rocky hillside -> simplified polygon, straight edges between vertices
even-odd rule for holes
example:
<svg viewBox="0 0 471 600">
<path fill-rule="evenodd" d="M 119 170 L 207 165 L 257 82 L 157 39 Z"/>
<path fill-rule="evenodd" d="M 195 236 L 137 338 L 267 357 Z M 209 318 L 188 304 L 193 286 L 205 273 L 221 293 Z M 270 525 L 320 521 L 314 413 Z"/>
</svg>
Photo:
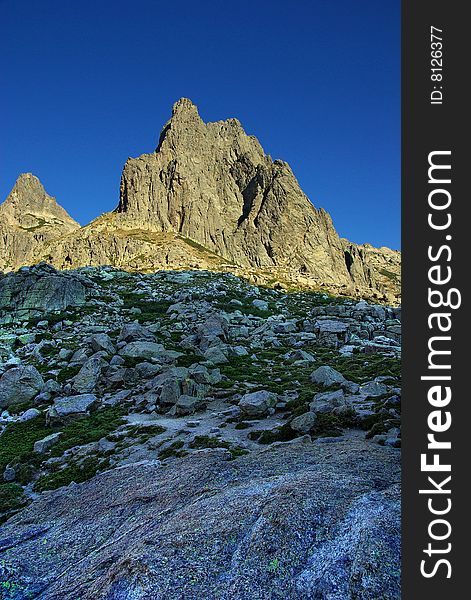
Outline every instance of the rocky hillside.
<svg viewBox="0 0 471 600">
<path fill-rule="evenodd" d="M 201 271 L 163 271 L 151 274 L 125 272 L 109 267 L 85 268 L 64 272 L 43 264 L 0 276 L 0 458 L 2 521 L 0 532 L 0 577 L 2 598 L 83 599 L 251 600 L 255 599 L 398 600 L 400 596 L 400 309 L 316 293 L 259 288 L 231 275 Z"/>
<path fill-rule="evenodd" d="M 14 252 L 5 249 L 11 241 L 4 233 L 4 245 L 0 249 L 0 268 L 7 270 L 44 260 L 61 269 L 106 264 L 129 270 L 153 271 L 164 268 L 177 269 L 199 268 L 232 272 L 264 284 L 278 283 L 328 290 L 332 292 L 396 302 L 400 292 L 400 254 L 391 250 L 359 246 L 339 238 L 328 213 L 315 207 L 302 191 L 288 164 L 266 155 L 255 137 L 247 135 L 237 119 L 207 123 L 202 121 L 194 104 L 189 99 L 181 99 L 174 105 L 172 116 L 162 131 L 157 149 L 152 153 L 128 159 L 122 174 L 119 204 L 114 212 L 105 214 L 81 229 L 65 214 L 69 228 L 59 225 L 55 235 L 38 237 L 36 230 L 30 232 L 29 243 L 16 243 L 17 231 L 12 234 Z M 23 213 L 27 214 L 30 190 L 21 187 L 22 196 L 15 192 Z M 1 209 L 11 203 L 10 196 Z M 22 231 L 31 231 L 22 224 Z"/>
</svg>

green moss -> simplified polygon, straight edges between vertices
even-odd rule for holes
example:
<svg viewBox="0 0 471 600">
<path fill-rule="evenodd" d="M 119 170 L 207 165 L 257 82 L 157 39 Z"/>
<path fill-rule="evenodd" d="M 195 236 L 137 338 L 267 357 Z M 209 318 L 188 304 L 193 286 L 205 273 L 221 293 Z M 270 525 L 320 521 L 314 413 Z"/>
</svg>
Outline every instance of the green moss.
<svg viewBox="0 0 471 600">
<path fill-rule="evenodd" d="M 179 440 L 174 442 L 169 446 L 163 450 L 159 451 L 159 457 L 162 461 L 172 456 L 179 457 L 184 457 L 188 452 L 180 450 L 184 446 L 184 442 L 181 440 Z"/>
<path fill-rule="evenodd" d="M 240 430 L 246 429 L 252 426 L 252 424 L 245 421 L 240 421 L 235 425 L 235 429 Z"/>
<path fill-rule="evenodd" d="M 11 511 L 22 507 L 26 505 L 28 501 L 27 497 L 24 495 L 22 487 L 15 483 L 5 483 L 0 485 L 0 510 L 3 512 Z"/>
<path fill-rule="evenodd" d="M 101 460 L 97 457 L 86 458 L 81 464 L 76 463 L 69 466 L 62 470 L 40 477 L 34 485 L 34 490 L 39 492 L 47 490 L 51 490 L 68 485 L 73 482 L 77 483 L 81 483 L 90 479 L 100 470 L 106 470 L 109 466 L 109 459 Z"/>
<path fill-rule="evenodd" d="M 55 429 L 60 429 L 63 433 L 62 437 L 59 443 L 54 446 L 51 451 L 51 456 L 61 456 L 66 450 L 76 446 L 84 445 L 98 440 L 105 437 L 119 427 L 123 422 L 123 416 L 125 413 L 125 409 L 121 407 L 108 407 L 92 413 L 89 416 L 74 420 L 65 426 Z"/>
<path fill-rule="evenodd" d="M 31 317 L 28 321 L 28 326 L 35 326 L 41 321 L 47 320 L 50 327 L 68 318 L 67 315 L 68 313 L 63 312 L 59 312 L 47 312 L 40 316 Z"/>
<path fill-rule="evenodd" d="M 195 437 L 193 441 L 189 443 L 190 448 L 196 449 L 211 448 L 224 448 L 228 450 L 231 454 L 233 459 L 239 456 L 246 455 L 248 451 L 238 446 L 234 446 L 229 442 L 210 436 L 200 435 Z"/>
<path fill-rule="evenodd" d="M 70 366 L 62 368 L 59 372 L 56 377 L 57 382 L 60 383 L 64 383 L 69 380 L 76 375 L 77 375 L 81 368 L 80 364 L 75 366 Z"/>
<path fill-rule="evenodd" d="M 28 464 L 39 465 L 42 459 L 38 454 L 33 453 L 33 447 L 35 442 L 45 437 L 51 433 L 51 429 L 47 427 L 44 422 L 44 417 L 40 417 L 23 422 L 19 421 L 8 424 L 5 430 L 0 437 L 0 472 L 3 472 L 6 466 L 11 463 L 18 464 Z"/>
<path fill-rule="evenodd" d="M 257 440 L 260 444 L 268 444 L 279 441 L 288 441 L 293 439 L 298 435 L 291 428 L 287 422 L 286 424 L 275 428 L 271 430 L 264 430 L 261 432 L 250 432 L 253 434 L 259 434 L 257 435 L 253 435 L 249 434 L 249 438 Z"/>
<path fill-rule="evenodd" d="M 177 359 L 177 366 L 184 367 L 190 367 L 190 366 L 203 360 L 202 357 L 192 353 L 189 353 L 182 356 Z"/>
<path fill-rule="evenodd" d="M 99 440 L 107 435 L 121 425 L 124 409 L 117 407 L 110 407 L 99 411 L 93 412 L 87 417 L 72 421 L 66 425 L 50 427 L 46 426 L 43 415 L 25 422 L 18 421 L 13 423 L 9 423 L 0 438 L 0 472 L 2 472 L 9 463 L 15 467 L 18 482 L 25 484 L 31 480 L 44 459 L 43 455 L 33 452 L 34 443 L 53 433 L 61 431 L 62 435 L 60 442 L 51 449 L 51 456 L 61 456 L 65 450 L 78 445 L 82 445 Z"/>
<path fill-rule="evenodd" d="M 386 433 L 390 429 L 395 427 L 399 428 L 401 424 L 399 419 L 392 419 L 386 415 L 378 415 L 376 421 L 372 425 L 371 420 L 368 424 L 372 426 L 366 434 L 366 439 L 371 439 L 376 435 Z"/>
<path fill-rule="evenodd" d="M 359 383 L 363 383 L 372 379 L 380 375 L 388 376 L 396 382 L 400 382 L 401 372 L 401 363 L 400 359 L 385 356 L 381 354 L 355 354 L 350 357 L 341 356 L 337 356 L 331 365 L 339 371 L 348 379 Z"/>
<path fill-rule="evenodd" d="M 120 294 L 124 302 L 123 307 L 126 309 L 137 308 L 142 312 L 136 315 L 136 319 L 141 323 L 149 321 L 150 322 L 158 321 L 161 317 L 166 316 L 166 313 L 172 302 L 163 300 L 159 301 L 144 296 L 130 292 L 125 292 Z"/>
</svg>

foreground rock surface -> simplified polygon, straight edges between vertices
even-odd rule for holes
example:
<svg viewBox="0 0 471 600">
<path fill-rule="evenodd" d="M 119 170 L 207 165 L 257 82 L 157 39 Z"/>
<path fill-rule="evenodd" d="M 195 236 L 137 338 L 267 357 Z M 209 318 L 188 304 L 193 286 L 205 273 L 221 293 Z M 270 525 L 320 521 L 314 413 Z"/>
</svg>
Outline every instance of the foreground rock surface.
<svg viewBox="0 0 471 600">
<path fill-rule="evenodd" d="M 100 475 L 89 482 L 46 494 L 4 525 L 0 538 L 2 580 L 13 582 L 20 598 L 39 597 L 49 600 L 173 599 L 241 600 L 268 599 L 399 599 L 400 527 L 399 465 L 396 451 L 354 438 L 334 444 L 289 443 L 276 445 L 230 462 L 224 449 L 200 451 L 167 468 L 155 462 L 138 463 Z"/>
<path fill-rule="evenodd" d="M 29 311 L 13 311 L 0 329 L 0 511 L 1 592 L 9 600 L 25 600 L 29 598 L 184 599 L 320 598 L 325 600 L 399 598 L 399 471 L 401 436 L 400 309 L 319 293 L 260 288 L 232 275 L 197 271 L 133 274 L 106 267 L 71 270 L 65 275 L 42 263 L 13 274 L 20 288 L 22 281 L 64 278 L 83 287 L 83 303 L 47 306 L 48 289 L 23 295 Z M 12 277 L 0 275 L 0 286 Z"/>
</svg>

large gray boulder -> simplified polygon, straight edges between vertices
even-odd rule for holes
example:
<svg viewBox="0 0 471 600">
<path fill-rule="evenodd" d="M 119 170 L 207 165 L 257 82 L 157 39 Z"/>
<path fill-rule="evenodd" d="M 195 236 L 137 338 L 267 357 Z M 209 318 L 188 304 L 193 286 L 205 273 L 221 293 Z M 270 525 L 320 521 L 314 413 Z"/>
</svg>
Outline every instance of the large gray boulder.
<svg viewBox="0 0 471 600">
<path fill-rule="evenodd" d="M 111 339 L 108 334 L 104 333 L 99 333 L 91 336 L 87 341 L 90 346 L 94 352 L 99 352 L 103 351 L 110 355 L 114 355 L 116 351 L 113 343 Z"/>
<path fill-rule="evenodd" d="M 328 387 L 334 384 L 345 384 L 347 381 L 343 375 L 336 370 L 326 364 L 317 368 L 310 376 L 311 382 Z"/>
<path fill-rule="evenodd" d="M 42 377 L 35 367 L 30 365 L 24 366 L 14 367 L 4 372 L 0 379 L 0 409 L 13 408 L 16 406 L 21 405 L 30 401 L 40 392 L 44 385 L 44 381 Z"/>
<path fill-rule="evenodd" d="M 275 393 L 264 390 L 260 391 L 252 392 L 244 395 L 239 402 L 239 406 L 243 413 L 249 416 L 263 416 L 267 414 L 269 410 L 275 407 L 277 400 L 277 396 Z"/>
<path fill-rule="evenodd" d="M 317 421 L 316 415 L 312 412 L 308 411 L 294 418 L 290 423 L 290 427 L 295 431 L 300 434 L 304 434 L 308 433 L 315 425 Z"/>
<path fill-rule="evenodd" d="M 325 413 L 330 412 L 339 407 L 346 406 L 346 402 L 345 395 L 342 389 L 330 392 L 324 392 L 316 394 L 310 404 L 310 410 L 315 413 Z"/>
<path fill-rule="evenodd" d="M 161 404 L 175 404 L 183 392 L 182 385 L 188 378 L 188 369 L 183 367 L 173 367 L 159 375 L 152 380 L 152 389 L 156 394 Z"/>
<path fill-rule="evenodd" d="M 72 417 L 80 416 L 88 414 L 88 412 L 97 402 L 97 397 L 92 394 L 79 394 L 79 395 L 57 398 L 49 409 L 47 415 L 47 420 L 62 419 Z"/>
<path fill-rule="evenodd" d="M 76 393 L 83 394 L 93 392 L 95 389 L 101 376 L 104 365 L 106 364 L 101 357 L 92 357 L 87 360 L 73 380 L 73 388 Z"/>
<path fill-rule="evenodd" d="M 133 322 L 125 324 L 121 330 L 118 338 L 118 342 L 124 342 L 128 343 L 136 341 L 147 341 L 154 342 L 155 338 L 154 334 L 148 329 L 137 322 Z"/>
<path fill-rule="evenodd" d="M 60 440 L 62 434 L 61 432 L 58 432 L 51 434 L 42 439 L 35 442 L 34 444 L 33 451 L 36 453 L 43 454 L 47 452 L 51 448 Z"/>
<path fill-rule="evenodd" d="M 34 267 L 23 269 L 15 273 L 10 273 L 0 278 L 0 322 L 10 322 L 16 319 L 27 319 L 31 317 L 45 315 L 52 311 L 61 311 L 70 306 L 80 306 L 86 302 L 86 289 L 82 282 L 77 277 L 56 271 L 48 265 L 40 264 Z"/>
<path fill-rule="evenodd" d="M 87 482 L 43 494 L 0 528 L 0 576 L 7 581 L 14 572 L 15 589 L 45 600 L 151 600 L 204 600 L 306 599 L 333 600 L 400 600 L 400 470 L 399 451 L 357 438 L 336 442 L 334 452 L 331 444 L 286 444 L 268 447 L 230 461 L 226 450 L 220 449 L 194 453 L 163 468 L 157 461 L 148 461 L 105 472 Z"/>
</svg>

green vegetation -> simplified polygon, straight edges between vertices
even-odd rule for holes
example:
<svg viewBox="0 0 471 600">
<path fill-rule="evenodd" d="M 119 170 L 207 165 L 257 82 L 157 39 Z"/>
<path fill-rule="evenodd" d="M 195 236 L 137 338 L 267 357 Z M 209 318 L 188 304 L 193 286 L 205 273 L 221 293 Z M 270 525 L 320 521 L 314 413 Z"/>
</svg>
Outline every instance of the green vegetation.
<svg viewBox="0 0 471 600">
<path fill-rule="evenodd" d="M 379 271 L 380 273 L 381 274 L 385 276 L 394 282 L 398 282 L 400 279 L 400 278 L 397 274 L 392 272 L 384 268 Z"/>
<path fill-rule="evenodd" d="M 174 442 L 168 447 L 164 449 L 159 452 L 159 457 L 162 461 L 172 456 L 177 457 L 182 457 L 189 453 L 180 449 L 184 446 L 184 442 L 181 440 L 179 440 Z"/>
<path fill-rule="evenodd" d="M 228 450 L 231 454 L 233 459 L 239 456 L 246 455 L 248 451 L 238 446 L 234 446 L 229 442 L 210 436 L 200 435 L 196 436 L 192 442 L 190 442 L 189 447 L 194 449 L 213 448 L 224 448 Z"/>
<path fill-rule="evenodd" d="M 73 366 L 69 366 L 62 368 L 59 372 L 56 377 L 57 383 L 64 383 L 69 380 L 76 375 L 77 375 L 81 368 L 80 364 Z"/>
<path fill-rule="evenodd" d="M 131 292 L 121 292 L 121 296 L 124 302 L 123 308 L 127 309 L 138 308 L 141 312 L 135 316 L 140 323 L 149 322 L 154 322 L 165 316 L 168 309 L 172 302 L 162 300 L 160 301 L 154 300 L 142 295 Z"/>
<path fill-rule="evenodd" d="M 51 449 L 51 456 L 61 456 L 66 450 L 75 446 L 83 445 L 100 440 L 119 427 L 123 422 L 124 409 L 120 407 L 108 407 L 101 410 L 93 412 L 87 417 L 83 417 L 72 421 L 64 427 L 55 427 L 55 429 L 62 431 L 63 435 L 60 442 Z"/>
<path fill-rule="evenodd" d="M 39 468 L 44 456 L 33 452 L 34 443 L 53 433 L 61 431 L 62 435 L 60 442 L 51 449 L 51 456 L 61 456 L 64 451 L 75 446 L 93 442 L 105 437 L 121 425 L 124 409 L 117 407 L 110 407 L 92 413 L 88 416 L 68 423 L 64 425 L 46 426 L 43 415 L 25 422 L 18 421 L 13 423 L 9 423 L 0 438 L 0 472 L 3 472 L 7 465 L 12 464 L 17 472 L 16 480 L 20 483 L 25 484 L 30 481 Z"/>
<path fill-rule="evenodd" d="M 37 481 L 34 486 L 35 491 L 41 492 L 47 490 L 51 490 L 68 485 L 73 482 L 77 483 L 81 483 L 90 479 L 100 470 L 105 470 L 110 466 L 109 459 L 100 460 L 98 457 L 90 457 L 79 463 L 75 463 L 68 466 L 65 469 L 42 476 Z"/>
<path fill-rule="evenodd" d="M 8 464 L 12 463 L 17 464 L 23 464 L 32 463 L 38 467 L 42 459 L 39 455 L 33 453 L 33 449 L 34 443 L 52 433 L 52 430 L 45 425 L 44 421 L 44 417 L 38 417 L 24 422 L 19 421 L 8 424 L 5 430 L 0 437 L 0 472 L 2 473 Z"/>
<path fill-rule="evenodd" d="M 270 430 L 257 431 L 253 431 L 248 434 L 249 439 L 256 441 L 262 444 L 269 444 L 275 442 L 282 441 L 289 441 L 297 437 L 297 433 L 291 429 L 288 423 Z"/>
<path fill-rule="evenodd" d="M 240 430 L 246 429 L 252 426 L 251 424 L 245 421 L 240 421 L 235 425 L 235 429 Z"/>
<path fill-rule="evenodd" d="M 3 512 L 11 511 L 22 507 L 26 505 L 28 501 L 20 485 L 13 483 L 4 483 L 0 485 L 0 510 Z"/>
<path fill-rule="evenodd" d="M 182 356 L 177 359 L 177 366 L 184 367 L 190 367 L 190 366 L 203 360 L 202 357 L 192 353 L 189 353 Z M 182 351 L 182 349 L 178 347 L 178 351 Z"/>
</svg>

